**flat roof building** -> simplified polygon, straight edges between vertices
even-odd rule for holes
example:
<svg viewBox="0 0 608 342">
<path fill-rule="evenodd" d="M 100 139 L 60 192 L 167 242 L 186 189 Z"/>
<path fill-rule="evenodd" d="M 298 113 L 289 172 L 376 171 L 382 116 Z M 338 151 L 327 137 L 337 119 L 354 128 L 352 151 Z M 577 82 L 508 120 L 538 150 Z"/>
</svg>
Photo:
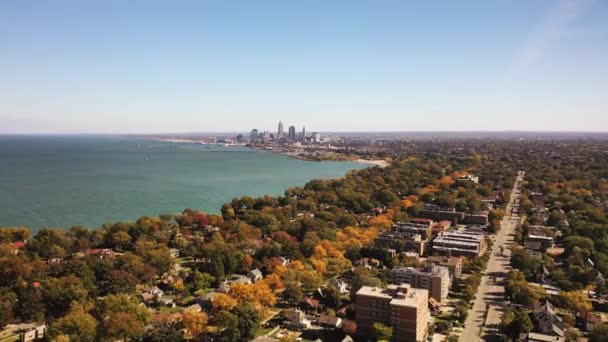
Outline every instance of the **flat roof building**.
<svg viewBox="0 0 608 342">
<path fill-rule="evenodd" d="M 433 263 L 440 266 L 447 268 L 450 274 L 450 277 L 452 281 L 455 279 L 459 279 L 462 273 L 463 257 L 459 256 L 450 256 L 452 257 L 444 256 L 430 256 L 425 260 L 429 263 Z"/>
<path fill-rule="evenodd" d="M 464 232 L 441 232 L 433 241 L 433 252 L 438 254 L 452 256 L 456 256 L 479 257 L 485 251 L 485 236 L 480 234 L 475 234 Z"/>
<path fill-rule="evenodd" d="M 449 221 L 453 223 L 462 223 L 465 217 L 465 213 L 457 211 L 452 208 L 445 208 L 430 204 L 426 204 L 424 208 L 419 212 L 419 216 L 423 218 L 431 219 L 435 221 L 440 221 L 445 220 Z"/>
<path fill-rule="evenodd" d="M 408 283 L 399 285 L 390 285 L 386 288 L 363 286 L 356 294 L 356 320 L 359 336 L 371 336 L 373 323 L 380 322 L 393 327 L 393 340 L 399 342 L 413 342 L 424 341 L 428 331 L 429 313 L 428 304 L 429 290 L 412 288 Z"/>
<path fill-rule="evenodd" d="M 528 233 L 525 240 L 525 248 L 532 251 L 542 252 L 543 253 L 547 251 L 547 249 L 552 248 L 554 243 L 554 238 L 548 235 L 547 232 L 551 228 L 540 226 L 529 226 L 528 229 Z"/>
<path fill-rule="evenodd" d="M 427 267 L 421 270 L 415 269 L 411 267 L 394 267 L 391 271 L 391 278 L 394 283 L 399 284 L 405 283 L 409 284 L 414 288 L 423 289 L 427 289 L 431 298 L 435 299 L 439 303 L 445 302 L 448 295 L 450 283 L 450 274 L 447 268 L 433 264 L 429 264 Z"/>
<path fill-rule="evenodd" d="M 398 222 L 393 226 L 393 230 L 400 233 L 403 233 L 410 236 L 420 235 L 423 240 L 429 240 L 432 234 L 432 220 L 428 220 L 428 222 Z"/>
<path fill-rule="evenodd" d="M 425 242 L 419 234 L 413 235 L 409 233 L 400 232 L 389 230 L 381 232 L 376 238 L 375 241 L 376 245 L 386 248 L 394 249 L 398 252 L 408 252 L 415 251 L 419 255 L 424 254 Z"/>
</svg>

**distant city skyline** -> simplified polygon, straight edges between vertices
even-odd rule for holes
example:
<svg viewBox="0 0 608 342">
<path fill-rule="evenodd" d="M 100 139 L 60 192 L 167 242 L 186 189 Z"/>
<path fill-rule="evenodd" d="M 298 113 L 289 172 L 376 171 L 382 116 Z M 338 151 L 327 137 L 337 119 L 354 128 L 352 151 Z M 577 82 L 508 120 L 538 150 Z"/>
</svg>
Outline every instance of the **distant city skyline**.
<svg viewBox="0 0 608 342">
<path fill-rule="evenodd" d="M 223 1 L 173 2 L 38 2 L 10 0 L 0 3 L 0 134 L 133 133 L 249 132 L 253 128 L 277 132 L 277 122 L 300 128 L 305 125 L 317 132 L 516 131 L 573 131 L 608 132 L 608 116 L 608 1 L 578 0 L 422 2 L 378 1 L 371 2 L 333 1 L 267 1 L 243 2 Z"/>
</svg>

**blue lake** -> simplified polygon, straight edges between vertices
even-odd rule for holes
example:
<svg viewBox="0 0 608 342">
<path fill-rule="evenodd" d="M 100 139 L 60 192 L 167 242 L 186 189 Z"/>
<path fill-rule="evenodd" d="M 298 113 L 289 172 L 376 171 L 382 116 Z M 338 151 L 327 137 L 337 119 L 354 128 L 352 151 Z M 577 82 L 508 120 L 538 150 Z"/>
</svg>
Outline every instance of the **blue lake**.
<svg viewBox="0 0 608 342">
<path fill-rule="evenodd" d="M 218 213 L 221 205 L 236 196 L 249 195 L 254 196 L 282 194 L 287 187 L 305 184 L 310 179 L 342 177 L 349 170 L 367 167 L 361 164 L 350 162 L 308 162 L 241 147 L 222 147 L 185 143 L 173 143 L 124 137 L 96 136 L 0 136 L 0 227 L 15 226 L 28 226 L 35 231 L 43 227 L 69 227 L 79 225 L 95 228 L 104 223 L 137 219 L 139 216 L 181 212 L 185 207 Z"/>
</svg>

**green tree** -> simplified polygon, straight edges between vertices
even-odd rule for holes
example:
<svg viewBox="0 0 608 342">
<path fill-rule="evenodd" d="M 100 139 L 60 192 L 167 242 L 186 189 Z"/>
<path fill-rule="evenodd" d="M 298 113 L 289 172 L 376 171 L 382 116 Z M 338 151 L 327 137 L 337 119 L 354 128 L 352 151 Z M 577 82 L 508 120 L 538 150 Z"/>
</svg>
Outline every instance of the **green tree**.
<svg viewBox="0 0 608 342">
<path fill-rule="evenodd" d="M 248 304 L 240 305 L 234 308 L 233 312 L 236 318 L 238 323 L 237 325 L 239 341 L 248 341 L 254 338 L 260 325 L 261 318 L 259 312 L 252 306 Z"/>
<path fill-rule="evenodd" d="M 75 276 L 69 274 L 69 276 L 58 278 L 48 278 L 41 286 L 42 289 L 43 301 L 47 309 L 47 315 L 54 317 L 62 317 L 68 310 L 73 302 L 84 302 L 88 297 L 88 292 L 85 288 L 81 280 Z"/>
<path fill-rule="evenodd" d="M 392 327 L 391 327 L 379 322 L 374 322 L 372 328 L 372 337 L 379 341 L 389 341 L 393 335 L 393 331 Z"/>
<path fill-rule="evenodd" d="M 69 341 L 74 342 L 92 342 L 96 340 L 96 337 L 98 322 L 92 315 L 88 313 L 82 305 L 75 305 L 68 313 L 68 314 L 54 322 L 50 327 L 49 334 L 52 340 L 61 335 L 69 336 Z"/>
<path fill-rule="evenodd" d="M 595 327 L 591 333 L 590 336 L 590 342 L 608 342 L 608 324 L 602 324 L 600 325 Z"/>
</svg>

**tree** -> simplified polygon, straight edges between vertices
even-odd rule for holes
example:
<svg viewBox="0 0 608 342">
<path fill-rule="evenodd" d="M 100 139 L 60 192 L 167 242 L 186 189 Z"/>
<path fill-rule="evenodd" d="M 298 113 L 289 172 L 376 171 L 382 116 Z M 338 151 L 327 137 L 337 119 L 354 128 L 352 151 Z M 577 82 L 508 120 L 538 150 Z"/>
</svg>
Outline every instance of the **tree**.
<svg viewBox="0 0 608 342">
<path fill-rule="evenodd" d="M 237 326 L 238 332 L 238 341 L 248 341 L 254 338 L 260 325 L 261 318 L 258 311 L 252 306 L 248 304 L 242 304 L 235 307 L 234 312 L 238 322 Z"/>
<path fill-rule="evenodd" d="M 176 322 L 168 316 L 170 314 L 159 314 L 156 318 L 152 329 L 148 331 L 148 332 L 144 338 L 144 342 L 179 342 L 183 341 L 183 334 L 180 328 Z"/>
<path fill-rule="evenodd" d="M 101 318 L 106 317 L 119 312 L 132 314 L 144 326 L 150 323 L 150 313 L 145 307 L 141 305 L 137 299 L 132 298 L 125 294 L 118 294 L 116 295 L 109 295 L 100 299 L 97 304 L 97 316 Z"/>
<path fill-rule="evenodd" d="M 136 340 L 143 337 L 145 333 L 144 325 L 135 314 L 124 312 L 117 312 L 109 315 L 102 325 L 104 325 L 103 334 L 106 338 L 115 340 L 117 339 L 121 339 L 125 341 Z"/>
<path fill-rule="evenodd" d="M 293 305 L 297 305 L 299 303 L 303 300 L 303 294 L 301 288 L 297 283 L 293 282 L 287 282 L 286 285 L 285 289 L 282 294 L 287 301 Z"/>
<path fill-rule="evenodd" d="M 105 275 L 105 279 L 101 281 L 100 287 L 101 287 L 100 291 L 104 294 L 130 293 L 134 291 L 136 286 L 140 282 L 134 275 L 127 271 L 119 270 L 112 270 Z"/>
<path fill-rule="evenodd" d="M 238 304 L 237 300 L 236 300 L 229 295 L 222 293 L 216 293 L 214 297 L 213 298 L 212 304 L 213 310 L 214 312 L 225 311 L 230 311 Z"/>
<path fill-rule="evenodd" d="M 61 317 L 68 311 L 73 301 L 74 302 L 84 302 L 88 297 L 88 293 L 80 279 L 72 275 L 59 278 L 50 278 L 42 284 L 42 293 L 47 310 L 47 314 L 53 317 Z"/>
<path fill-rule="evenodd" d="M 198 312 L 191 310 L 186 310 L 182 315 L 182 323 L 184 327 L 185 331 L 185 335 L 186 339 L 194 339 L 204 333 L 206 329 L 208 320 L 208 316 L 203 312 Z"/>
<path fill-rule="evenodd" d="M 506 306 L 501 322 L 501 329 L 509 336 L 514 339 L 518 337 L 522 333 L 526 333 L 530 332 L 533 328 L 533 324 L 527 312 L 522 308 L 518 308 L 514 309 L 510 306 Z"/>
<path fill-rule="evenodd" d="M 127 232 L 123 231 L 119 231 L 111 235 L 111 242 L 114 247 L 116 247 L 117 250 L 121 251 L 126 249 L 131 243 L 131 237 Z"/>
<path fill-rule="evenodd" d="M 602 324 L 600 325 L 595 327 L 591 333 L 590 336 L 590 342 L 604 342 L 608 341 L 608 324 Z"/>
<path fill-rule="evenodd" d="M 345 320 L 343 323 L 342 328 L 343 332 L 348 335 L 353 336 L 355 336 L 357 332 L 357 326 L 356 322 L 349 320 Z"/>
<path fill-rule="evenodd" d="M 253 284 L 232 284 L 230 294 L 238 302 L 242 304 L 245 303 L 251 303 L 256 306 L 267 307 L 274 305 L 276 301 L 276 297 L 265 282 L 258 282 Z"/>
<path fill-rule="evenodd" d="M 391 327 L 379 322 L 374 322 L 372 328 L 372 336 L 379 341 L 389 341 L 393 335 L 393 331 L 392 327 Z"/>
<path fill-rule="evenodd" d="M 234 342 L 238 342 L 240 334 L 238 320 L 236 316 L 227 311 L 224 310 L 219 312 L 214 315 L 215 324 L 223 329 L 222 336 L 222 341 Z"/>
<path fill-rule="evenodd" d="M 98 323 L 96 319 L 86 311 L 84 307 L 80 305 L 76 305 L 67 314 L 50 325 L 49 334 L 52 340 L 57 340 L 60 335 L 68 338 L 68 341 L 75 342 L 92 342 L 96 340 L 96 336 Z"/>
<path fill-rule="evenodd" d="M 559 298 L 564 307 L 575 312 L 582 317 L 588 312 L 592 311 L 592 305 L 587 295 L 584 291 L 570 291 L 568 292 L 561 292 Z"/>
<path fill-rule="evenodd" d="M 464 301 L 460 301 L 456 306 L 454 310 L 454 315 L 455 313 L 456 317 L 460 323 L 464 323 L 465 322 L 468 315 L 468 303 Z"/>
<path fill-rule="evenodd" d="M 17 296 L 14 292 L 12 292 L 7 289 L 0 289 L 0 329 L 4 328 L 4 327 L 12 322 L 14 318 L 14 308 L 16 304 Z"/>
</svg>

